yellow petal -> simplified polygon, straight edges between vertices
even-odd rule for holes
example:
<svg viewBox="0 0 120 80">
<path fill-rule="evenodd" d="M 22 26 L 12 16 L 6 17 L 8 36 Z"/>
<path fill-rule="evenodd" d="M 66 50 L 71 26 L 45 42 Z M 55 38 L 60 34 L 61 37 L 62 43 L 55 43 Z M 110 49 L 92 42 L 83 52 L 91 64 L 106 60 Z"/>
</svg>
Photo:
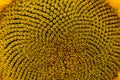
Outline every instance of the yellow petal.
<svg viewBox="0 0 120 80">
<path fill-rule="evenodd" d="M 0 0 L 0 6 L 5 6 L 3 5 L 8 4 L 13 0 Z"/>
<path fill-rule="evenodd" d="M 119 80 L 119 78 L 117 77 L 113 80 Z"/>
<path fill-rule="evenodd" d="M 0 12 L 3 8 L 3 6 L 0 6 Z"/>
<path fill-rule="evenodd" d="M 3 10 L 4 6 L 12 2 L 12 0 L 0 0 L 0 11 Z"/>
<path fill-rule="evenodd" d="M 120 8 L 120 0 L 109 0 L 108 2 L 110 3 L 108 4 L 114 8 Z"/>
<path fill-rule="evenodd" d="M 120 72 L 119 70 L 118 75 L 119 80 L 120 80 Z"/>
</svg>

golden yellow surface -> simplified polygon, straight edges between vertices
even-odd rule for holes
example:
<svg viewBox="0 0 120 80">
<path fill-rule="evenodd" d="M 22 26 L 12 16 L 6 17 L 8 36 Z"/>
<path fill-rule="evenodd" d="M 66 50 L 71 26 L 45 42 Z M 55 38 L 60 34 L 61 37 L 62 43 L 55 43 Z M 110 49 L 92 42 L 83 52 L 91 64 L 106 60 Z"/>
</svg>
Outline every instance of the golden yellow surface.
<svg viewBox="0 0 120 80">
<path fill-rule="evenodd" d="M 119 70 L 118 75 L 119 80 L 120 80 L 120 72 Z"/>
<path fill-rule="evenodd" d="M 120 0 L 109 0 L 108 2 L 110 3 L 108 4 L 115 8 L 120 8 Z"/>
<path fill-rule="evenodd" d="M 3 6 L 7 5 L 13 1 L 11 0 L 0 0 L 0 11 L 5 7 Z"/>
<path fill-rule="evenodd" d="M 119 18 L 120 16 L 120 0 L 108 0 L 109 5 L 116 9 L 118 9 L 118 11 L 117 11 Z"/>
<path fill-rule="evenodd" d="M 120 80 L 120 70 L 118 73 L 118 77 L 117 77 L 113 80 Z"/>
</svg>

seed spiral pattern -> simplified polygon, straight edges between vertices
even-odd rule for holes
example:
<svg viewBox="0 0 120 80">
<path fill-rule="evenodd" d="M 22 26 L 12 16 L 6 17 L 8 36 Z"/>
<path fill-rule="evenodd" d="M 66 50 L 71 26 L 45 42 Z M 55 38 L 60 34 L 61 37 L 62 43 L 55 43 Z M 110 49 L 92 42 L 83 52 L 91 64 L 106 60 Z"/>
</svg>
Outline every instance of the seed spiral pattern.
<svg viewBox="0 0 120 80">
<path fill-rule="evenodd" d="M 113 11 L 108 5 L 104 3 L 104 0 L 46 0 L 16 0 L 0 14 L 3 17 L 0 17 L 0 79 L 6 80 L 10 79 L 17 80 L 111 80 L 117 76 L 117 71 L 120 67 L 120 20 Z"/>
</svg>

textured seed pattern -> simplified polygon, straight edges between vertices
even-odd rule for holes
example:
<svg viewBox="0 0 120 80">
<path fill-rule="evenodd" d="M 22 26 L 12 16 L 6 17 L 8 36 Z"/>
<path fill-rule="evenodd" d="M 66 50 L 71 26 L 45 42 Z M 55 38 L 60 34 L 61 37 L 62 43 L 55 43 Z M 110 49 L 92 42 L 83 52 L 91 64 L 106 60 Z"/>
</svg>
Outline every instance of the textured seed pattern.
<svg viewBox="0 0 120 80">
<path fill-rule="evenodd" d="M 11 5 L 1 12 L 0 23 L 0 78 L 4 80 L 4 79 L 23 80 L 113 80 L 114 77 L 117 77 L 117 71 L 120 67 L 120 20 L 114 12 L 108 5 L 104 3 L 104 0 L 46 0 L 17 0 L 11 4 Z"/>
</svg>

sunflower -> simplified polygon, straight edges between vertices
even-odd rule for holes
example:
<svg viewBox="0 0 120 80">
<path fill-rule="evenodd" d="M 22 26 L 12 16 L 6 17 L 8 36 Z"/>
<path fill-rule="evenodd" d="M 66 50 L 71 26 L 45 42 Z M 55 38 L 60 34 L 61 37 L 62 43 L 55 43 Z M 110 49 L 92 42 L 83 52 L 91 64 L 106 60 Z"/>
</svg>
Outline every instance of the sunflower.
<svg viewBox="0 0 120 80">
<path fill-rule="evenodd" d="M 118 15 L 120 17 L 120 0 L 107 0 L 108 4 L 115 9 L 118 14 Z M 0 10 L 3 10 L 5 6 L 5 7 L 12 2 L 12 0 L 5 0 L 3 1 L 3 0 L 0 0 Z M 120 80 L 120 71 L 118 71 L 118 77 L 115 78 L 114 80 Z M 60 61 L 60 64 L 62 64 L 63 67 L 64 65 L 61 58 L 58 58 L 58 60 Z M 51 7 L 51 10 L 54 10 L 54 8 L 53 7 Z M 14 80 L 14 78 L 11 78 L 9 80 Z M 56 15 L 53 15 L 53 17 L 56 17 Z M 55 51 L 50 49 L 50 51 Z M 35 58 L 37 56 L 39 56 L 36 54 Z M 27 56 L 32 56 L 32 55 L 27 55 Z M 49 5 L 46 6 L 49 8 Z M 5 79 L 5 80 L 8 80 L 8 78 Z M 76 61 L 76 57 L 74 61 Z M 63 15 L 63 16 L 65 15 L 66 16 L 66 14 Z M 43 25 L 46 25 L 46 24 L 43 24 Z M 58 29 L 55 30 L 58 31 Z M 37 34 L 36 32 L 35 34 Z M 69 46 L 71 48 L 71 46 Z M 68 48 L 67 50 L 69 50 Z M 73 69 L 71 68 L 71 70 Z M 63 21 L 64 21 L 64 18 Z M 49 23 L 49 20 L 48 23 Z M 49 24 L 52 25 L 52 24 Z M 35 45 L 38 46 L 38 45 Z M 62 56 L 62 55 L 59 55 Z M 36 68 L 36 65 L 35 68 Z M 60 45 L 58 44 L 60 46 Z M 0 48 L 2 48 L 0 47 Z M 33 51 L 31 50 L 31 51 Z M 93 0 L 94 1 L 94 0 Z M 38 6 L 39 7 L 39 6 Z M 49 12 L 49 11 L 48 11 Z M 56 12 L 56 11 L 55 11 Z M 51 13 L 52 14 L 52 13 Z M 50 18 L 51 19 L 51 18 Z M 67 18 L 66 19 L 67 19 Z M 47 21 L 46 22 L 47 22 Z M 61 23 L 61 22 L 60 23 Z M 57 24 L 58 25 L 58 24 Z M 1 26 L 0 26 L 1 27 Z M 26 30 L 27 30 L 27 29 Z M 7 30 L 6 30 L 7 31 Z M 50 46 L 50 45 L 49 45 Z M 46 50 L 47 51 L 47 50 Z M 56 51 L 56 50 L 55 50 Z M 53 57 L 54 57 L 54 56 Z M 3 58 L 2 58 L 3 59 Z M 74 64 L 73 64 L 74 65 Z"/>
</svg>

